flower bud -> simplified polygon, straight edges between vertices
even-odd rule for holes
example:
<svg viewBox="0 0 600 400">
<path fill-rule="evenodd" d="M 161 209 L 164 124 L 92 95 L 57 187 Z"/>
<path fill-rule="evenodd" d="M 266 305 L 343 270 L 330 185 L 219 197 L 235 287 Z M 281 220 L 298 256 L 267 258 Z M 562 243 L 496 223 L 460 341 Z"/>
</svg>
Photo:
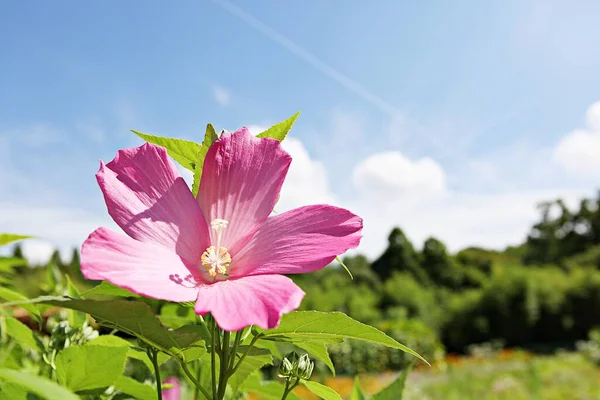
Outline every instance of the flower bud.
<svg viewBox="0 0 600 400">
<path fill-rule="evenodd" d="M 298 362 L 296 376 L 299 378 L 306 380 L 310 379 L 313 371 L 314 366 L 314 362 L 312 362 L 307 354 L 303 354 L 300 358 Z"/>
<path fill-rule="evenodd" d="M 286 378 L 286 379 L 293 378 L 308 380 L 312 374 L 314 367 L 314 362 L 311 361 L 308 354 L 304 354 L 300 356 L 295 352 L 290 352 L 283 359 L 278 372 L 279 377 Z"/>
<path fill-rule="evenodd" d="M 284 358 L 281 363 L 279 368 L 278 375 L 279 377 L 284 378 L 288 378 L 292 372 L 293 370 L 293 366 L 291 362 L 286 358 Z"/>
</svg>

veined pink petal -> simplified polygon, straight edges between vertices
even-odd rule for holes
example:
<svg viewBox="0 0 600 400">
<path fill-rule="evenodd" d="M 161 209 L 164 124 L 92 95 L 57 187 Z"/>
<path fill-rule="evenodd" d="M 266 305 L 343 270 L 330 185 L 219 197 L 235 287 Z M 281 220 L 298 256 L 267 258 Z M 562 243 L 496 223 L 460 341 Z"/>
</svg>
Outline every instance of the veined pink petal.
<svg viewBox="0 0 600 400">
<path fill-rule="evenodd" d="M 192 274 L 182 259 L 176 253 L 157 244 L 137 241 L 125 235 L 114 232 L 106 228 L 99 228 L 90 235 L 83 244 L 81 252 L 81 270 L 86 279 L 99 280 L 105 280 L 113 284 L 144 296 L 176 302 L 191 301 L 196 300 L 197 292 Z"/>
<path fill-rule="evenodd" d="M 174 377 L 171 377 L 164 381 L 164 383 L 173 385 L 173 387 L 169 389 L 166 389 L 162 390 L 162 399 L 165 400 L 180 400 L 181 396 L 181 388 L 178 379 Z"/>
<path fill-rule="evenodd" d="M 230 272 L 232 278 L 249 275 L 272 274 L 295 274 L 311 272 L 323 268 L 339 255 L 349 249 L 357 247 L 361 239 L 362 219 L 345 209 L 327 205 L 312 205 L 295 209 L 284 213 L 269 217 L 256 233 L 248 244 L 236 254 L 232 254 L 232 261 Z"/>
<path fill-rule="evenodd" d="M 219 326 L 226 331 L 236 331 L 250 325 L 256 325 L 264 329 L 271 329 L 278 326 L 282 315 L 298 308 L 305 293 L 290 279 L 281 275 L 247 276 L 239 279 L 231 279 L 211 284 L 200 285 L 195 308 L 197 314 L 204 315 L 209 312 L 213 315 Z"/>
<path fill-rule="evenodd" d="M 277 140 L 266 138 L 255 138 L 246 127 L 237 131 L 223 134 L 210 148 L 205 159 L 198 200 L 207 224 L 216 219 L 226 219 L 229 223 L 222 236 L 222 246 L 234 251 L 245 243 L 272 211 L 278 198 L 285 177 L 292 158 L 282 148 Z M 214 231 L 212 244 L 215 245 Z"/>
<path fill-rule="evenodd" d="M 197 203 L 188 187 L 168 157 L 165 148 L 145 143 L 143 146 L 118 151 L 115 159 L 105 165 L 101 163 L 100 169 L 96 176 L 106 202 L 109 213 L 114 220 L 129 236 L 140 241 L 158 244 L 180 255 L 190 262 L 197 262 L 205 248 L 210 246 L 207 226 Z"/>
</svg>

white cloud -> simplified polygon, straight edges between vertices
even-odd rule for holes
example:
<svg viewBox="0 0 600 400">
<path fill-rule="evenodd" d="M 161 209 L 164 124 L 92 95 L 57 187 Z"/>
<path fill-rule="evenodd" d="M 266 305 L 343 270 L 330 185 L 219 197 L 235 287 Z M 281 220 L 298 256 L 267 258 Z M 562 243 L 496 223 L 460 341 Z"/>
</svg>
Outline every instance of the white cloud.
<svg viewBox="0 0 600 400">
<path fill-rule="evenodd" d="M 277 207 L 277 209 L 282 211 L 305 205 L 316 204 L 329 204 L 334 203 L 334 197 L 329 187 L 327 173 L 322 163 L 311 158 L 308 152 L 300 140 L 288 136 L 283 142 L 283 147 L 292 157 L 292 162 L 285 181 Z"/>
<path fill-rule="evenodd" d="M 559 141 L 554 150 L 554 158 L 564 169 L 570 173 L 596 177 L 600 176 L 600 101 L 591 105 L 588 109 L 586 115 L 587 129 L 576 129 L 565 136 Z"/>
<path fill-rule="evenodd" d="M 215 99 L 220 105 L 225 106 L 229 105 L 230 101 L 230 94 L 228 91 L 221 87 L 217 86 L 213 88 L 213 95 Z"/>
<path fill-rule="evenodd" d="M 443 168 L 430 158 L 423 158 L 413 162 L 399 152 L 386 152 L 371 155 L 358 164 L 354 171 L 353 178 L 354 183 L 359 191 L 368 195 L 377 195 L 389 196 L 406 195 L 441 194 L 446 190 L 446 177 Z"/>
<path fill-rule="evenodd" d="M 54 249 L 58 248 L 64 257 L 69 256 L 74 247 L 79 247 L 91 232 L 101 226 L 106 226 L 116 230 L 121 231 L 105 212 L 101 215 L 80 209 L 55 207 L 28 204 L 8 203 L 0 203 L 0 225 L 3 231 L 30 235 L 35 236 L 36 240 L 27 240 L 22 242 L 25 256 L 32 262 L 42 262 L 46 261 Z"/>
<path fill-rule="evenodd" d="M 288 136 L 282 143 L 283 148 L 291 155 L 292 160 L 276 209 L 279 212 L 288 210 L 305 205 L 318 204 L 332 204 L 335 200 L 328 183 L 327 173 L 323 164 L 311 157 L 303 143 L 299 139 Z M 269 125 L 247 125 L 248 129 L 255 135 L 259 134 L 267 129 Z"/>
<path fill-rule="evenodd" d="M 471 191 L 458 190 L 447 184 L 445 171 L 435 160 L 428 158 L 413 160 L 398 152 L 374 153 L 358 163 L 354 170 L 353 182 L 358 195 L 346 205 L 364 219 L 364 235 L 359 250 L 372 258 L 377 257 L 386 247 L 388 234 L 394 226 L 400 226 L 418 248 L 429 235 L 443 240 L 452 252 L 468 246 L 477 246 L 500 249 L 508 245 L 522 243 L 533 223 L 539 219 L 539 212 L 536 207 L 539 202 L 561 198 L 574 207 L 582 197 L 593 195 L 583 190 L 562 188 L 559 184 L 547 189 L 506 187 L 499 186 L 493 191 L 482 189 Z M 502 164 L 506 164 L 505 160 L 495 160 Z M 495 175 L 494 170 L 485 173 Z"/>
</svg>

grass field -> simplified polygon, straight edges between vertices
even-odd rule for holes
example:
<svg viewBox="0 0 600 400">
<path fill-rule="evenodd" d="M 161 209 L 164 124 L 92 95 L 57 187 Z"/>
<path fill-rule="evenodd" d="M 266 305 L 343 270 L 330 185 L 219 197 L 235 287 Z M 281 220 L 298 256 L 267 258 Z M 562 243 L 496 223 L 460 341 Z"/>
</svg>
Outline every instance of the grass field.
<svg viewBox="0 0 600 400">
<path fill-rule="evenodd" d="M 582 356 L 576 353 L 561 353 L 550 356 L 535 356 L 520 352 L 502 352 L 494 357 L 482 358 L 465 357 L 448 358 L 446 363 L 430 368 L 420 368 L 409 375 L 406 389 L 403 400 L 593 400 L 600 399 L 600 369 Z M 366 393 L 372 394 L 380 390 L 396 378 L 394 373 L 375 376 L 360 376 L 361 385 Z M 349 398 L 354 380 L 349 377 L 328 378 L 325 383 L 336 390 L 345 398 Z M 316 398 L 307 392 L 298 390 L 299 397 L 307 400 Z"/>
</svg>

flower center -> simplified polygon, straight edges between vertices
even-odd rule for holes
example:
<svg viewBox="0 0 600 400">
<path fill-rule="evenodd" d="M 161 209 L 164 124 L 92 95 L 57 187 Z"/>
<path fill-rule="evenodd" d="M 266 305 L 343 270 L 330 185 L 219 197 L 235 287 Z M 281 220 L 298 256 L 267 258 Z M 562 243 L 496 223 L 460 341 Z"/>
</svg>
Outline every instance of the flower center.
<svg viewBox="0 0 600 400">
<path fill-rule="evenodd" d="M 201 261 L 203 266 L 207 271 L 210 276 L 216 279 L 218 273 L 224 276 L 227 276 L 227 270 L 231 262 L 231 257 L 226 247 L 221 247 L 221 239 L 223 231 L 228 226 L 228 221 L 223 219 L 216 219 L 211 222 L 211 227 L 216 233 L 216 246 L 210 246 L 204 251 L 201 257 Z"/>
</svg>

